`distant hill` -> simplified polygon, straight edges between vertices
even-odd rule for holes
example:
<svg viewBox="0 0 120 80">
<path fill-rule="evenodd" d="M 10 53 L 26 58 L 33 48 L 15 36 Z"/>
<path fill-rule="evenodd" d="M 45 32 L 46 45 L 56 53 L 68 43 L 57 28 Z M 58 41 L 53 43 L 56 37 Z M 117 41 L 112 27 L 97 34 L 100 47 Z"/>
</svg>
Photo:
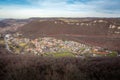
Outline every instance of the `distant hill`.
<svg viewBox="0 0 120 80">
<path fill-rule="evenodd" d="M 110 34 L 114 35 L 118 35 L 117 33 L 119 33 L 120 31 L 120 29 L 117 29 L 118 27 L 120 28 L 120 23 L 119 25 L 120 20 L 118 23 L 117 21 L 119 20 L 114 21 L 114 20 L 99 19 L 101 20 L 95 19 L 79 19 L 79 20 L 77 19 L 72 21 L 68 19 L 68 21 L 66 20 L 55 20 L 51 19 L 50 21 L 50 19 L 46 20 L 38 20 L 38 19 L 35 21 L 33 21 L 26 25 L 24 25 L 24 27 L 19 30 L 21 31 L 27 35 L 28 33 L 28 35 L 32 33 L 33 36 L 37 36 L 36 34 L 54 35 L 59 34 L 65 34 L 80 35 L 112 35 Z M 116 33 L 114 32 L 116 31 Z"/>
<path fill-rule="evenodd" d="M 5 23 L 0 21 L 0 27 L 3 28 L 9 26 L 9 24 Z"/>
<path fill-rule="evenodd" d="M 12 32 L 16 31 L 18 27 L 21 27 L 26 24 L 31 20 L 29 19 L 30 20 L 26 19 L 4 19 L 0 21 L 0 33 L 3 33 L 7 31 L 8 32 Z"/>
</svg>

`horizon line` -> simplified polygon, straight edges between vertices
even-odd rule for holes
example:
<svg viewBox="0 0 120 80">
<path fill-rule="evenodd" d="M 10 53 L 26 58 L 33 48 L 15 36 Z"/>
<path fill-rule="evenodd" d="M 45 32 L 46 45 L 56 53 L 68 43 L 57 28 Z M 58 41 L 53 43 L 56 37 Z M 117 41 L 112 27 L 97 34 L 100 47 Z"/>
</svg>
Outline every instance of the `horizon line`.
<svg viewBox="0 0 120 80">
<path fill-rule="evenodd" d="M 30 17 L 26 18 L 0 18 L 0 20 L 5 19 L 26 19 L 39 18 L 120 18 L 120 17 Z"/>
</svg>

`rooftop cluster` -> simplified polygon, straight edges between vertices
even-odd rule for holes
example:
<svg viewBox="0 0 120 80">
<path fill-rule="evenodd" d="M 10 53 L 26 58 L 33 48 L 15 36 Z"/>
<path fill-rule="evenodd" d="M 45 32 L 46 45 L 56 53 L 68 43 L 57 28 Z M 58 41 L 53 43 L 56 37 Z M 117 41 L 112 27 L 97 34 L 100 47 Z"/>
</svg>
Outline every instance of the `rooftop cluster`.
<svg viewBox="0 0 120 80">
<path fill-rule="evenodd" d="M 41 37 L 31 40 L 33 39 L 29 39 L 22 36 L 22 34 L 17 33 L 15 34 L 6 34 L 5 36 L 5 40 L 7 41 L 5 41 L 8 46 L 9 49 L 13 52 L 17 54 L 31 54 L 44 56 L 45 55 L 49 55 L 49 54 L 51 55 L 53 53 L 61 54 L 66 52 L 69 53 L 73 54 L 75 56 L 102 56 L 113 55 L 117 55 L 117 53 L 100 47 L 91 46 L 84 44 L 73 41 L 62 40 L 51 37 Z"/>
</svg>

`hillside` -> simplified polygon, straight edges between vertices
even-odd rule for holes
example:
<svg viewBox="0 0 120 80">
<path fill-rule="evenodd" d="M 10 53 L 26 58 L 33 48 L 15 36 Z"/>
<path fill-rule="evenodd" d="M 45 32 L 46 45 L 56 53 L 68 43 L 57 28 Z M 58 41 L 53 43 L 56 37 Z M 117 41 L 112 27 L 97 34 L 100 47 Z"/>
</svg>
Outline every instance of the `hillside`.
<svg viewBox="0 0 120 80">
<path fill-rule="evenodd" d="M 57 19 L 35 19 L 30 22 L 17 30 L 25 36 L 31 38 L 36 38 L 42 36 L 53 36 L 53 37 L 66 39 L 73 40 L 87 44 L 99 46 L 106 48 L 112 49 L 115 50 L 119 50 L 120 48 L 120 41 L 119 43 L 120 37 L 120 23 L 119 25 L 120 19 L 118 18 L 78 18 L 74 19 L 68 18 L 69 19 L 63 18 L 64 19 L 59 18 Z"/>
<path fill-rule="evenodd" d="M 46 57 L 35 56 L 25 55 L 7 55 L 3 56 L 0 56 L 0 80 L 42 80 L 62 80 L 60 79 L 65 80 L 120 80 L 120 76 L 119 78 L 120 72 L 120 65 L 119 60 L 120 62 L 120 57 L 113 57 L 109 58 L 104 57 L 100 58 L 92 58 L 86 59 L 84 60 L 80 58 L 65 57 L 60 58 Z"/>
<path fill-rule="evenodd" d="M 34 21 L 26 25 L 21 29 L 19 30 L 21 31 L 26 35 L 28 35 L 32 33 L 32 35 L 38 37 L 36 36 L 40 36 L 35 34 L 53 35 L 67 34 L 76 35 L 107 35 L 109 30 L 109 24 L 107 23 L 100 23 L 84 22 L 76 22 L 78 23 L 74 22 L 70 23 L 69 22 L 65 22 L 58 20 L 54 20 L 56 21 L 41 21 L 43 22 L 38 21 Z"/>
<path fill-rule="evenodd" d="M 22 26 L 28 23 L 30 21 L 26 19 L 4 19 L 0 21 L 0 33 L 3 33 L 14 32 L 18 29 L 17 28 Z"/>
<path fill-rule="evenodd" d="M 118 19 L 100 19 L 94 18 L 74 19 L 68 18 L 70 19 L 56 19 L 54 18 L 50 19 L 46 19 L 33 18 L 29 19 L 25 24 L 24 21 L 19 23 L 13 21 L 15 29 L 12 29 L 10 25 L 10 29 L 4 28 L 5 29 L 3 35 L 1 32 L 0 37 L 0 80 L 42 80 L 40 79 L 47 80 L 80 80 L 120 80 L 119 78 L 120 72 L 120 62 L 119 64 L 120 58 L 119 59 L 120 51 L 120 26 L 119 24 L 120 20 Z M 16 32 L 9 32 L 10 31 L 15 31 L 16 29 Z M 6 33 L 6 32 L 8 29 L 8 33 Z M 12 24 L 11 20 L 10 23 Z"/>
</svg>

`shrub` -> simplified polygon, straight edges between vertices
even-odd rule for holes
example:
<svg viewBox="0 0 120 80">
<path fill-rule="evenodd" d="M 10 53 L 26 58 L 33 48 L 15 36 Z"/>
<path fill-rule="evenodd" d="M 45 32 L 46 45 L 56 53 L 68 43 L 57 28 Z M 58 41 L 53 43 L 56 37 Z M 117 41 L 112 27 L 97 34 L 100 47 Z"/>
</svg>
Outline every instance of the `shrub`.
<svg viewBox="0 0 120 80">
<path fill-rule="evenodd" d="M 118 57 L 106 57 L 90 58 L 84 59 L 72 57 L 43 57 L 31 55 L 7 55 L 1 56 L 0 54 L 0 80 L 120 80 L 119 76 L 120 74 L 120 58 Z"/>
</svg>

